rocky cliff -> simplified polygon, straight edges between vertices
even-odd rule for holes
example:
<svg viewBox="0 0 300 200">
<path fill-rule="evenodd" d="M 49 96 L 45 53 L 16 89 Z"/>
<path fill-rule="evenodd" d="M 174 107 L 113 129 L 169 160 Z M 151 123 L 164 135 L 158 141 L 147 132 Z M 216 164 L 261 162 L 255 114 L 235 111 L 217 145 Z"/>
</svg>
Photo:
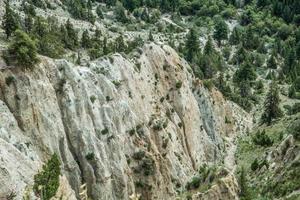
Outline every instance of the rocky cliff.
<svg viewBox="0 0 300 200">
<path fill-rule="evenodd" d="M 12 67 L 0 70 L 0 197 L 15 192 L 20 200 L 27 192 L 34 198 L 31 190 L 34 175 L 39 171 L 43 163 L 54 153 L 58 154 L 62 163 L 62 175 L 58 198 L 72 199 L 79 198 L 79 187 L 86 182 L 89 197 L 93 199 L 127 199 L 134 194 L 140 194 L 143 199 L 172 199 L 184 189 L 186 183 L 201 165 L 223 163 L 225 157 L 230 154 L 226 138 L 231 138 L 246 131 L 251 125 L 251 119 L 244 111 L 234 104 L 225 100 L 219 92 L 213 88 L 209 91 L 201 81 L 194 79 L 189 66 L 172 48 L 152 43 L 146 45 L 136 53 L 135 59 L 130 59 L 118 54 L 96 60 L 84 66 L 77 66 L 64 60 L 57 60 L 41 57 L 41 63 L 33 70 L 24 70 Z"/>
</svg>

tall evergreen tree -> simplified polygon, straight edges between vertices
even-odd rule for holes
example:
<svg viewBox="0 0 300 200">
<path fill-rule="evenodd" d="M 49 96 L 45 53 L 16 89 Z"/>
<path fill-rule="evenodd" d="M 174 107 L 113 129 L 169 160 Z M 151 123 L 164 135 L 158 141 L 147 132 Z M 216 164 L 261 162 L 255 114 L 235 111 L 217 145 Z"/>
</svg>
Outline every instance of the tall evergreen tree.
<svg viewBox="0 0 300 200">
<path fill-rule="evenodd" d="M 188 33 L 186 42 L 185 46 L 186 52 L 185 58 L 186 56 L 187 61 L 192 62 L 195 56 L 196 55 L 198 54 L 200 50 L 199 45 L 199 41 L 198 36 L 195 30 L 196 29 L 192 29 L 194 28 L 190 29 L 189 34 Z"/>
<path fill-rule="evenodd" d="M 128 21 L 128 19 L 126 15 L 126 11 L 122 4 L 118 3 L 118 4 L 115 9 L 114 12 L 117 20 L 123 23 L 127 23 Z"/>
<path fill-rule="evenodd" d="M 229 30 L 228 26 L 223 19 L 219 18 L 216 23 L 215 28 L 214 35 L 213 35 L 215 40 L 216 39 L 218 42 L 218 46 L 220 46 L 222 42 L 222 40 L 227 40 L 228 38 L 228 34 Z"/>
<path fill-rule="evenodd" d="M 118 52 L 125 52 L 126 48 L 126 44 L 125 46 L 124 40 L 121 34 L 116 40 L 115 47 L 115 51 Z"/>
<path fill-rule="evenodd" d="M 277 62 L 275 56 L 275 55 L 273 52 L 272 54 L 268 60 L 267 63 L 267 67 L 271 69 L 277 69 Z"/>
<path fill-rule="evenodd" d="M 230 34 L 230 36 L 229 41 L 231 45 L 236 45 L 240 43 L 241 41 L 241 32 L 240 28 L 236 27 L 233 29 L 231 36 Z"/>
<path fill-rule="evenodd" d="M 75 50 L 78 46 L 78 34 L 76 30 L 74 29 L 73 25 L 68 18 L 66 25 L 65 26 L 67 36 L 67 40 L 64 42 L 66 42 L 65 44 L 66 48 L 70 48 L 68 49 Z"/>
<path fill-rule="evenodd" d="M 215 50 L 213 46 L 212 38 L 209 36 L 207 41 L 204 47 L 204 49 L 203 53 L 206 55 L 210 55 L 215 53 Z"/>
<path fill-rule="evenodd" d="M 103 44 L 103 54 L 106 55 L 110 52 L 109 51 L 107 41 L 107 37 L 104 37 Z"/>
<path fill-rule="evenodd" d="M 257 75 L 252 64 L 247 60 L 244 64 L 241 65 L 239 69 L 235 72 L 233 79 L 234 82 L 238 84 L 239 84 L 244 81 L 248 81 L 250 82 L 255 80 L 257 76 Z"/>
<path fill-rule="evenodd" d="M 6 0 L 5 3 L 5 13 L 3 17 L 3 19 L 2 26 L 5 31 L 7 38 L 9 38 L 15 30 L 19 28 L 19 26 L 18 17 L 16 13 L 11 9 L 9 0 Z"/>
<path fill-rule="evenodd" d="M 149 32 L 149 41 L 154 41 L 154 39 L 151 29 Z"/>
<path fill-rule="evenodd" d="M 26 14 L 28 15 L 25 15 L 24 23 L 25 27 L 27 33 L 30 33 L 32 31 L 33 27 L 33 19 L 31 15 L 30 14 Z"/>
<path fill-rule="evenodd" d="M 274 118 L 275 119 L 282 117 L 282 112 L 279 106 L 280 102 L 279 91 L 278 86 L 275 81 L 270 84 L 270 88 L 269 91 L 265 100 L 264 107 L 264 113 L 263 113 L 261 118 L 263 123 L 267 123 L 269 126 Z"/>
<path fill-rule="evenodd" d="M 97 5 L 96 12 L 97 14 L 100 19 L 103 19 L 104 18 L 100 4 L 98 7 Z"/>
<path fill-rule="evenodd" d="M 90 48 L 91 46 L 91 41 L 90 36 L 88 30 L 85 30 L 82 35 L 81 42 L 81 46 L 84 48 Z"/>
</svg>

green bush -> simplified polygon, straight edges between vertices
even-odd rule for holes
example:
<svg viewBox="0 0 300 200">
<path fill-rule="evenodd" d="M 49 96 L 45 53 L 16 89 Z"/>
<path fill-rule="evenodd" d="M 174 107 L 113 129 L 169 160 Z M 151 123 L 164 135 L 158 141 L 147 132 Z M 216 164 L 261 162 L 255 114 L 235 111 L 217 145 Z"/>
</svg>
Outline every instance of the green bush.
<svg viewBox="0 0 300 200">
<path fill-rule="evenodd" d="M 196 177 L 193 177 L 191 181 L 187 183 L 186 188 L 188 190 L 196 189 L 199 188 L 201 182 L 201 178 L 198 176 L 194 176 Z"/>
<path fill-rule="evenodd" d="M 5 78 L 5 82 L 7 86 L 11 86 L 9 85 L 11 84 L 16 80 L 14 76 L 9 76 Z"/>
<path fill-rule="evenodd" d="M 88 160 L 91 161 L 95 159 L 95 155 L 92 151 L 91 153 L 89 153 L 84 157 Z"/>
<path fill-rule="evenodd" d="M 256 158 L 251 165 L 251 169 L 252 171 L 256 171 L 259 167 L 259 164 L 257 158 Z"/>
<path fill-rule="evenodd" d="M 102 131 L 101 129 L 101 134 L 104 135 L 108 134 L 109 132 L 109 130 L 106 126 Z"/>
<path fill-rule="evenodd" d="M 138 160 L 142 160 L 145 156 L 145 152 L 143 151 L 137 151 L 139 152 L 135 152 L 132 156 L 133 159 Z"/>
<path fill-rule="evenodd" d="M 9 44 L 7 59 L 5 60 L 16 62 L 16 64 L 22 67 L 29 68 L 33 68 L 33 67 L 39 60 L 37 56 L 37 48 L 35 42 L 24 32 L 20 30 L 16 30 L 15 33 L 14 37 L 10 45 Z"/>
<path fill-rule="evenodd" d="M 97 97 L 93 95 L 90 97 L 90 100 L 93 104 L 97 98 L 95 98 Z"/>
<path fill-rule="evenodd" d="M 271 146 L 273 143 L 273 142 L 270 138 L 265 132 L 265 130 L 264 130 L 261 132 L 258 131 L 252 139 L 254 143 L 254 144 L 267 147 L 267 146 Z"/>
<path fill-rule="evenodd" d="M 296 120 L 288 127 L 288 133 L 293 135 L 295 138 L 295 139 L 300 140 L 300 119 Z"/>
<path fill-rule="evenodd" d="M 177 81 L 176 86 L 177 89 L 180 89 L 182 86 L 182 81 Z"/>
<path fill-rule="evenodd" d="M 55 153 L 43 167 L 43 170 L 34 176 L 34 184 L 33 189 L 36 195 L 41 197 L 42 196 L 44 200 L 48 200 L 52 198 L 56 193 L 59 186 L 60 165 L 60 162 L 58 157 Z"/>
</svg>

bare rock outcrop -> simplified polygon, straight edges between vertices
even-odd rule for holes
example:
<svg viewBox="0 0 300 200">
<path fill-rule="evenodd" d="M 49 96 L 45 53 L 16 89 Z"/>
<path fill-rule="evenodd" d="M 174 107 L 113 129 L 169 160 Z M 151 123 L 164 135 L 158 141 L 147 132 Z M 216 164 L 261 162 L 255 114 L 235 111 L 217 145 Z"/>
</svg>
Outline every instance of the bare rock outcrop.
<svg viewBox="0 0 300 200">
<path fill-rule="evenodd" d="M 210 92 L 200 81 L 194 81 L 189 65 L 168 46 L 160 46 L 152 43 L 144 46 L 136 60 L 130 60 L 118 54 L 92 62 L 87 66 L 76 66 L 64 60 L 54 60 L 43 57 L 40 64 L 33 70 L 22 70 L 18 68 L 4 69 L 0 73 L 0 184 L 6 183 L 0 187 L 0 196 L 8 194 L 12 185 L 17 195 L 17 199 L 21 199 L 24 194 L 26 186 L 33 184 L 33 177 L 51 154 L 58 153 L 62 163 L 62 173 L 66 179 L 61 179 L 61 187 L 72 188 L 78 199 L 80 185 L 86 183 L 89 197 L 99 200 L 114 199 L 129 199 L 131 195 L 139 194 L 145 199 L 173 199 L 177 192 L 183 189 L 185 184 L 198 168 L 205 163 L 209 164 L 222 161 L 224 157 L 224 137 L 242 132 L 251 126 L 250 117 L 236 105 L 223 99 L 222 95 L 214 89 Z M 217 188 L 215 193 L 226 188 L 233 193 L 225 178 L 222 185 Z"/>
</svg>

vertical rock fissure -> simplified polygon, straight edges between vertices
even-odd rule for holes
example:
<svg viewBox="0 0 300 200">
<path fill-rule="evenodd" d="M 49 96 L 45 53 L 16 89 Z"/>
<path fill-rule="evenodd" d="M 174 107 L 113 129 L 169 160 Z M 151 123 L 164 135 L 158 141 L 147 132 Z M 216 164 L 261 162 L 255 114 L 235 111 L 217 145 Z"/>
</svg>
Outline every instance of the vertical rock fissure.
<svg viewBox="0 0 300 200">
<path fill-rule="evenodd" d="M 181 121 L 183 130 L 184 142 L 185 144 L 184 145 L 187 151 L 187 152 L 192 164 L 193 170 L 196 170 L 195 162 L 192 156 L 191 151 L 189 145 L 188 138 L 187 140 L 186 130 L 185 123 L 182 116 L 176 111 Z"/>
<path fill-rule="evenodd" d="M 70 134 L 67 128 L 67 126 L 65 120 L 64 121 L 63 106 L 61 100 L 58 93 L 56 91 L 56 97 L 59 107 L 60 112 L 61 114 L 62 122 L 63 126 L 67 141 L 68 149 L 69 149 L 71 154 L 73 158 L 77 164 L 79 168 L 81 175 L 80 173 L 81 182 L 84 183 L 85 183 L 85 179 L 83 175 L 84 174 L 83 167 L 80 162 L 79 159 L 79 158 L 74 147 L 71 142 L 70 138 Z M 76 194 L 77 198 L 78 196 L 79 188 L 76 188 L 74 184 L 74 183 L 71 182 L 71 186 L 73 190 L 77 191 Z"/>
</svg>

